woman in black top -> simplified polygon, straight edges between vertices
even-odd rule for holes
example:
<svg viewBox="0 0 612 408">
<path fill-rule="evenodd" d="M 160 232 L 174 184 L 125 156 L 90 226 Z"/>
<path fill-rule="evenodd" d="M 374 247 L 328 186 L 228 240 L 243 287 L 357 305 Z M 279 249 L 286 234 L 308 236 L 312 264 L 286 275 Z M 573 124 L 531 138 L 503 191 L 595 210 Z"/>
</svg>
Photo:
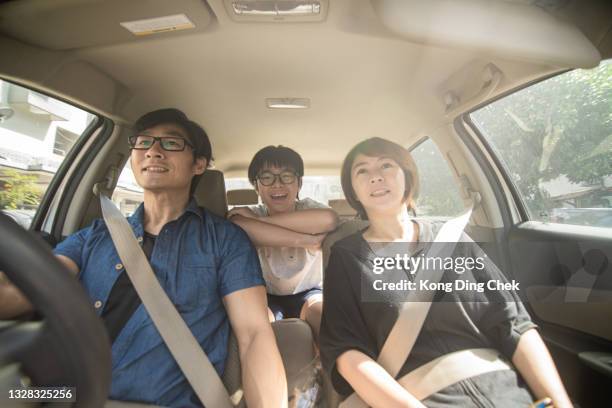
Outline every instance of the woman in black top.
<svg viewBox="0 0 612 408">
<path fill-rule="evenodd" d="M 495 348 L 515 366 L 520 375 L 514 370 L 494 371 L 466 379 L 445 388 L 420 401 L 405 389 L 375 361 L 397 318 L 404 295 L 401 291 L 367 292 L 381 276 L 373 272 L 381 248 L 399 246 L 382 244 L 394 242 L 409 249 L 413 257 L 425 252 L 440 228 L 440 224 L 411 218 L 408 211 L 413 209 L 419 187 L 416 167 L 408 151 L 395 143 L 379 138 L 372 138 L 360 143 L 349 152 L 343 164 L 341 182 L 347 200 L 363 218 L 369 220 L 369 227 L 338 242 L 333 246 L 324 280 L 324 303 L 320 343 L 323 365 L 330 375 L 335 389 L 344 397 L 355 392 L 371 407 L 435 407 L 450 406 L 505 407 L 528 406 L 535 398 L 552 397 L 555 407 L 572 407 L 564 388 L 548 351 L 525 309 L 513 291 L 462 291 L 438 292 L 415 343 L 397 378 L 436 358 L 455 351 L 477 348 Z M 483 268 L 470 267 L 459 278 L 472 282 L 496 281 L 505 282 L 505 278 L 474 243 L 464 234 L 453 253 L 454 258 L 484 258 Z M 451 284 L 456 275 L 445 273 L 441 282 Z M 401 271 L 409 281 L 414 275 Z"/>
</svg>

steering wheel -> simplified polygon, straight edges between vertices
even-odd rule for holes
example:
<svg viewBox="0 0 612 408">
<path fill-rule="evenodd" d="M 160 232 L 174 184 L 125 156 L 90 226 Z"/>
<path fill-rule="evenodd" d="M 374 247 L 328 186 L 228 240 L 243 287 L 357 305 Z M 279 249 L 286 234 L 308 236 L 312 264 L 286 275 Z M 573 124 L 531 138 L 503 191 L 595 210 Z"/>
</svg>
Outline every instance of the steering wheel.
<svg viewBox="0 0 612 408">
<path fill-rule="evenodd" d="M 8 400 L 8 388 L 22 387 L 22 377 L 29 377 L 33 386 L 64 386 L 76 388 L 76 407 L 102 407 L 107 400 L 110 385 L 111 371 L 110 345 L 105 328 L 92 307 L 86 293 L 77 281 L 53 255 L 44 241 L 25 230 L 7 216 L 0 213 L 0 268 L 24 294 L 44 320 L 37 322 L 0 321 L 0 405 L 18 401 Z"/>
</svg>

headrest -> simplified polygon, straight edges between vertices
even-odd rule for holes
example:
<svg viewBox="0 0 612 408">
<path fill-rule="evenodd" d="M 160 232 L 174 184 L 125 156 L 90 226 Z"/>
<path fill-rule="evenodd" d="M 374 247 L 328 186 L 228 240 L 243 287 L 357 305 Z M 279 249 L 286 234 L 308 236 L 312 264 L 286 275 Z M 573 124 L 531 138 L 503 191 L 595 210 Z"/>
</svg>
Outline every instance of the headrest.
<svg viewBox="0 0 612 408">
<path fill-rule="evenodd" d="M 227 205 L 225 187 L 224 177 L 221 171 L 213 169 L 208 169 L 202 174 L 194 192 L 194 196 L 198 204 L 218 216 L 225 217 L 227 210 Z"/>
<path fill-rule="evenodd" d="M 250 205 L 254 205 L 258 204 L 258 197 L 257 192 L 253 189 L 236 189 L 227 191 L 227 203 L 229 206 Z"/>
<path fill-rule="evenodd" d="M 356 210 L 351 207 L 346 199 L 333 199 L 328 201 L 328 205 L 341 217 L 346 218 L 351 217 L 355 217 L 357 214 Z"/>
</svg>

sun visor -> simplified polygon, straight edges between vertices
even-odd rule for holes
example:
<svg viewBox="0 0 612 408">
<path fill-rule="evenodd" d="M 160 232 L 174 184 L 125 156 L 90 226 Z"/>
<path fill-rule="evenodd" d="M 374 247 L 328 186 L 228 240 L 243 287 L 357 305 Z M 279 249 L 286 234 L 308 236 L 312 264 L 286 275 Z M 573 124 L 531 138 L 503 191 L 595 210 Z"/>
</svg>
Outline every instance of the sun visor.
<svg viewBox="0 0 612 408">
<path fill-rule="evenodd" d="M 518 0 L 372 0 L 373 5 L 382 23 L 392 32 L 411 42 L 445 47 L 462 48 L 485 54 L 512 59 L 562 67 L 577 67 L 586 68 L 596 66 L 601 59 L 600 53 L 577 27 L 560 20 L 528 1 Z"/>
<path fill-rule="evenodd" d="M 59 0 L 43 2 L 36 0 L 20 0 L 0 4 L 0 32 L 28 44 L 52 50 L 63 50 L 123 43 L 142 40 L 142 38 L 158 38 L 204 31 L 214 19 L 206 2 L 199 0 L 104 0 Z"/>
</svg>

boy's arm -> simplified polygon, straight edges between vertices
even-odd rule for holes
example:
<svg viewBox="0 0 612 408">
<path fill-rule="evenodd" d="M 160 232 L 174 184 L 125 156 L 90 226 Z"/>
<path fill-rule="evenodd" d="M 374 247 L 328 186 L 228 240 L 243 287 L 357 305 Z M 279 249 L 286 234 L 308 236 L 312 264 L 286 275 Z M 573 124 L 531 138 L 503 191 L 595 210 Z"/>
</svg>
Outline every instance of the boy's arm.
<svg viewBox="0 0 612 408">
<path fill-rule="evenodd" d="M 254 218 L 235 214 L 230 216 L 230 220 L 241 227 L 248 235 L 255 246 L 282 247 L 293 247 L 320 248 L 320 246 L 325 234 L 314 235 L 305 233 L 296 232 L 267 222 L 263 222 L 261 218 Z"/>
<path fill-rule="evenodd" d="M 287 407 L 287 383 L 283 364 L 272 328 L 268 320 L 265 286 L 256 286 L 230 293 L 224 297 L 224 303 L 234 332 L 238 342 L 242 372 L 242 380 L 245 392 L 246 403 L 249 408 L 258 407 Z"/>
<path fill-rule="evenodd" d="M 295 211 L 288 213 L 283 213 L 259 218 L 257 219 L 266 223 L 282 227 L 296 232 L 308 234 L 322 234 L 330 232 L 334 230 L 338 223 L 338 218 L 336 213 L 330 209 L 303 209 L 305 210 Z"/>
</svg>

